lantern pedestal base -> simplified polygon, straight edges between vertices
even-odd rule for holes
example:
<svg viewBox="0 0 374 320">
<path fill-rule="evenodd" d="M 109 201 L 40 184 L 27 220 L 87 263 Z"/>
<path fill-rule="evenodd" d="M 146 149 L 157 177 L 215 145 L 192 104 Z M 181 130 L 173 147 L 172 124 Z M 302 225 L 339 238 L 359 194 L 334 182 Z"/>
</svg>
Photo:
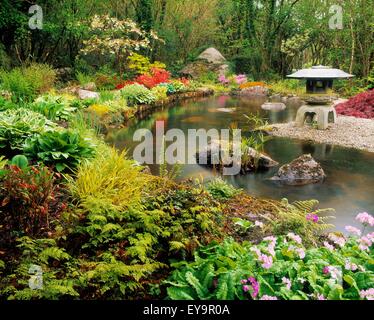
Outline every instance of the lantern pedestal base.
<svg viewBox="0 0 374 320">
<path fill-rule="evenodd" d="M 319 130 L 326 130 L 330 123 L 336 123 L 337 119 L 337 114 L 335 108 L 332 106 L 315 106 L 305 105 L 300 107 L 297 114 L 296 121 L 296 126 L 300 127 L 304 126 L 306 121 L 308 121 L 312 123 L 316 123 Z"/>
</svg>

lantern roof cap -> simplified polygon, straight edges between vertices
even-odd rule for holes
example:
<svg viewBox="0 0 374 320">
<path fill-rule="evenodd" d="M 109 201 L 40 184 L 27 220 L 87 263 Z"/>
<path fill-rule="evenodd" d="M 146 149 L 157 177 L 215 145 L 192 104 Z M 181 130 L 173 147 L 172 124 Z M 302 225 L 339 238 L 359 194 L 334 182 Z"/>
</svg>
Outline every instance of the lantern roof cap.
<svg viewBox="0 0 374 320">
<path fill-rule="evenodd" d="M 312 68 L 306 69 L 302 69 L 292 74 L 287 76 L 288 78 L 299 79 L 331 79 L 329 80 L 336 79 L 346 79 L 354 77 L 354 75 L 349 74 L 339 69 L 335 69 L 327 66 L 323 66 L 319 65 L 320 66 L 313 66 Z"/>
</svg>

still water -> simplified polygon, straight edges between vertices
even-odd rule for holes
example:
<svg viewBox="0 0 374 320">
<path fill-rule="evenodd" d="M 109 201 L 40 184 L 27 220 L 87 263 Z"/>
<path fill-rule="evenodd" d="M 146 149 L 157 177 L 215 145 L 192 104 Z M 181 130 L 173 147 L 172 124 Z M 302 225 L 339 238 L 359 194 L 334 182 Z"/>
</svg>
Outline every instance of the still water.
<svg viewBox="0 0 374 320">
<path fill-rule="evenodd" d="M 316 199 L 320 201 L 320 208 L 335 208 L 335 219 L 331 221 L 339 231 L 343 231 L 346 224 L 359 226 L 353 219 L 357 214 L 364 211 L 374 214 L 374 154 L 341 147 L 283 138 L 275 138 L 265 144 L 265 152 L 282 165 L 287 163 L 303 154 L 310 153 L 320 163 L 326 172 L 327 178 L 324 182 L 305 186 L 284 186 L 268 180 L 277 172 L 277 167 L 266 172 L 228 177 L 223 178 L 236 187 L 243 189 L 252 195 L 275 199 L 288 198 L 290 201 Z M 182 102 L 177 105 L 155 113 L 143 120 L 132 122 L 127 128 L 111 131 L 107 136 L 107 142 L 114 145 L 121 150 L 126 149 L 131 157 L 133 149 L 136 145 L 132 140 L 133 134 L 137 129 L 143 128 L 150 129 L 155 135 L 156 121 L 164 121 L 165 130 L 178 128 L 187 133 L 187 129 L 228 129 L 231 123 L 236 123 L 239 128 L 246 126 L 247 121 L 243 114 L 258 113 L 272 123 L 289 122 L 295 119 L 297 109 L 299 105 L 295 102 L 288 103 L 286 110 L 280 112 L 264 111 L 260 107 L 265 100 L 259 99 L 237 98 L 226 96 L 205 98 Z M 196 165 L 184 165 L 180 179 L 199 178 L 208 181 L 218 174 L 209 169 Z M 151 166 L 152 173 L 157 174 L 159 169 L 155 166 Z"/>
</svg>

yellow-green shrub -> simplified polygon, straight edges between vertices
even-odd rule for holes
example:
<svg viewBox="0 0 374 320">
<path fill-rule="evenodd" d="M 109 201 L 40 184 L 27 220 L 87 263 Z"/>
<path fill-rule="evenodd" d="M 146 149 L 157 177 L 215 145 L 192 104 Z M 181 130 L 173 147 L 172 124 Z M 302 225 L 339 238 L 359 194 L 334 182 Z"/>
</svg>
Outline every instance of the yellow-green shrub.
<svg viewBox="0 0 374 320">
<path fill-rule="evenodd" d="M 151 90 L 154 96 L 156 97 L 156 101 L 164 100 L 167 99 L 167 95 L 168 89 L 169 88 L 161 86 L 157 86 L 151 89 Z"/>
<path fill-rule="evenodd" d="M 153 63 L 150 62 L 149 58 L 146 57 L 139 54 L 133 53 L 128 59 L 128 68 L 136 73 L 137 75 L 146 74 L 150 73 L 153 68 L 164 69 L 166 69 L 166 65 L 162 62 L 156 61 Z"/>
<path fill-rule="evenodd" d="M 146 176 L 140 173 L 141 168 L 135 166 L 133 161 L 125 159 L 126 152 L 118 153 L 115 149 L 102 147 L 103 150 L 98 151 L 98 155 L 93 161 L 84 163 L 79 166 L 75 178 L 68 178 L 68 184 L 73 196 L 81 205 L 86 210 L 97 209 L 97 207 L 110 207 L 116 210 L 120 211 L 139 206 L 141 198 L 141 192 L 147 181 Z"/>
</svg>

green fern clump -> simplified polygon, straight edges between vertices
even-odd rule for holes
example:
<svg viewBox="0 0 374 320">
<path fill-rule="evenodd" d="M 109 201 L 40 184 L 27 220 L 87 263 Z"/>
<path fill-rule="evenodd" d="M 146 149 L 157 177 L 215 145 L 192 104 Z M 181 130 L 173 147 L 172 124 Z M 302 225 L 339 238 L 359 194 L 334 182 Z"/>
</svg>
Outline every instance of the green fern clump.
<svg viewBox="0 0 374 320">
<path fill-rule="evenodd" d="M 69 255 L 64 249 L 59 247 L 55 240 L 51 239 L 42 239 L 34 240 L 28 237 L 23 237 L 18 240 L 18 247 L 21 252 L 21 256 L 17 266 L 7 278 L 0 281 L 0 294 L 10 300 L 33 300 L 37 299 L 56 300 L 66 298 L 73 299 L 79 296 L 79 294 L 74 287 L 76 276 L 69 271 L 78 268 L 78 261 Z M 5 279 L 10 284 L 4 286 Z M 35 287 L 31 287 L 33 283 Z"/>
<path fill-rule="evenodd" d="M 276 209 L 277 213 L 274 218 L 266 218 L 272 227 L 272 231 L 277 235 L 285 234 L 290 231 L 299 234 L 308 245 L 315 245 L 319 243 L 323 234 L 335 227 L 331 224 L 327 223 L 327 220 L 332 219 L 332 216 L 322 216 L 328 213 L 332 213 L 335 209 L 316 209 L 319 203 L 317 200 L 299 201 L 290 204 L 287 199 L 284 199 L 277 205 L 273 203 Z M 314 221 L 307 218 L 311 215 L 316 216 L 318 221 Z"/>
<path fill-rule="evenodd" d="M 231 240 L 227 240 L 221 245 L 214 243 L 200 250 L 199 254 L 195 254 L 195 262 L 189 263 L 185 262 L 181 262 L 173 264 L 176 269 L 168 281 L 166 281 L 168 297 L 173 300 L 233 300 L 243 298 L 243 292 L 240 287 L 240 282 L 244 275 L 250 270 L 250 266 L 254 264 L 251 255 L 249 255 L 245 247 Z"/>
<path fill-rule="evenodd" d="M 229 184 L 221 178 L 217 178 L 208 183 L 207 188 L 207 190 L 215 199 L 220 200 L 228 200 L 234 197 L 240 193 L 241 191 L 235 188 L 231 185 Z"/>
</svg>

